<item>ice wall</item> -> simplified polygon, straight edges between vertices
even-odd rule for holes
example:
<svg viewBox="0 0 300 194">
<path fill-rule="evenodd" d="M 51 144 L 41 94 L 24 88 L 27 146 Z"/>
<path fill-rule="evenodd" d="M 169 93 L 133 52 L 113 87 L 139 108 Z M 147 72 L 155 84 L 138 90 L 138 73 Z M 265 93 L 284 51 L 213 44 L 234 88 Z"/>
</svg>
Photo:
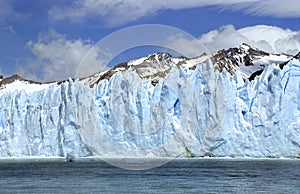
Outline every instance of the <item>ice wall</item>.
<svg viewBox="0 0 300 194">
<path fill-rule="evenodd" d="M 0 157 L 19 156 L 66 156 L 70 154 L 74 156 L 83 156 L 90 155 L 90 152 L 82 141 L 77 129 L 82 128 L 82 119 L 89 119 L 94 120 L 93 107 L 93 94 L 89 89 L 81 84 L 71 81 L 58 85 L 52 85 L 49 88 L 27 94 L 24 90 L 17 90 L 5 93 L 0 97 Z"/>
<path fill-rule="evenodd" d="M 214 71 L 209 61 L 190 70 L 173 67 L 166 77 L 154 87 L 149 80 L 140 79 L 136 73 L 130 69 L 123 74 L 119 72 L 113 75 L 110 80 L 103 80 L 92 89 L 80 82 L 71 80 L 59 85 L 55 84 L 43 89 L 29 93 L 21 90 L 3 93 L 0 97 L 0 157 L 21 156 L 82 156 L 99 155 L 103 157 L 124 157 L 205 156 L 264 157 L 295 157 L 300 154 L 300 63 L 296 59 L 289 62 L 282 70 L 274 65 L 268 66 L 263 73 L 252 82 L 244 81 L 238 72 L 233 76 L 226 72 L 219 73 Z"/>
</svg>

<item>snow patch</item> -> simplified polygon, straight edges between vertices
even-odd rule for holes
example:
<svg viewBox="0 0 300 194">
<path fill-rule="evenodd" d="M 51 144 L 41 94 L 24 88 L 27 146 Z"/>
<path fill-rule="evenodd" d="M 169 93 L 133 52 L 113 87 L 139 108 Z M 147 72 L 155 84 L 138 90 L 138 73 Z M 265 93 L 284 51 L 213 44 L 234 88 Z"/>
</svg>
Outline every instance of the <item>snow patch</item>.
<svg viewBox="0 0 300 194">
<path fill-rule="evenodd" d="M 6 93 L 6 92 L 23 91 L 27 93 L 28 94 L 48 88 L 57 83 L 41 84 L 36 84 L 30 83 L 26 81 L 17 80 L 9 84 L 2 86 L 4 87 L 0 89 L 0 95 Z"/>
</svg>

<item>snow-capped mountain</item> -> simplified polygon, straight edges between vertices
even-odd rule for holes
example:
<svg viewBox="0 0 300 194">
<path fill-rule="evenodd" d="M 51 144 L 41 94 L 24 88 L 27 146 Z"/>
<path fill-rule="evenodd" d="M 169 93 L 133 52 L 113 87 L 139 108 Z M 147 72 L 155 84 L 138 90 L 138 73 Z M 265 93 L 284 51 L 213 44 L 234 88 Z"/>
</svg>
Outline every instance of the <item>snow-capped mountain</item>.
<svg viewBox="0 0 300 194">
<path fill-rule="evenodd" d="M 214 67 L 214 68 L 222 72 L 224 69 L 233 75 L 238 70 L 244 79 L 253 79 L 255 75 L 260 74 L 265 67 L 271 64 L 282 64 L 293 58 L 293 56 L 285 54 L 271 54 L 250 46 L 246 44 L 242 44 L 239 48 L 231 48 L 227 50 L 221 50 L 211 54 L 204 54 L 198 57 L 190 59 L 185 57 L 176 58 L 167 53 L 155 53 L 143 58 L 122 63 L 107 71 L 98 73 L 84 79 L 84 82 L 88 82 L 92 86 L 103 79 L 109 79 L 114 74 L 119 71 L 124 72 L 130 68 L 138 74 L 142 78 L 151 79 L 153 84 L 157 83 L 160 79 L 165 77 L 175 64 L 178 68 L 189 69 L 195 69 L 197 65 L 203 63 L 210 59 Z"/>
<path fill-rule="evenodd" d="M 213 54 L 212 60 L 215 67 L 220 71 L 224 68 L 233 75 L 237 69 L 242 75 L 243 77 L 251 80 L 254 78 L 253 75 L 257 75 L 259 71 L 261 73 L 263 69 L 267 66 L 271 64 L 281 64 L 288 61 L 294 57 L 289 55 L 283 54 L 271 54 L 255 48 L 253 48 L 246 44 L 242 44 L 239 48 L 231 48 L 227 50 L 221 50 Z"/>
<path fill-rule="evenodd" d="M 297 157 L 300 153 L 300 54 L 293 56 L 282 54 L 270 54 L 243 44 L 238 48 L 232 48 L 190 59 L 183 57 L 176 58 L 166 53 L 156 53 L 145 57 L 120 64 L 109 70 L 81 79 L 71 79 L 57 83 L 41 83 L 25 80 L 17 75 L 0 80 L 0 157 L 23 156 L 71 156 L 75 157 L 97 155 L 103 157 L 173 157 L 208 156 L 257 157 Z"/>
<path fill-rule="evenodd" d="M 223 49 L 211 54 L 204 54 L 195 58 L 177 57 L 173 57 L 168 53 L 154 53 L 142 58 L 126 62 L 121 63 L 110 69 L 103 72 L 99 72 L 88 77 L 80 79 L 82 83 L 87 83 L 92 87 L 104 79 L 108 79 L 117 72 L 124 72 L 130 68 L 138 74 L 141 79 L 150 79 L 154 85 L 162 78 L 166 76 L 173 66 L 177 66 L 178 68 L 189 69 L 195 69 L 197 65 L 203 63 L 208 60 L 211 60 L 214 68 L 222 72 L 224 69 L 233 75 L 238 70 L 244 79 L 248 79 L 252 80 L 254 76 L 260 74 L 265 67 L 271 64 L 284 64 L 294 57 L 286 54 L 274 54 L 268 53 L 243 43 L 239 48 L 230 48 L 226 50 Z M 4 85 L 10 84 L 17 80 L 27 85 L 30 84 L 31 86 L 38 85 L 44 85 L 44 83 L 24 79 L 18 75 L 14 75 L 4 79 L 0 76 L 0 89 L 5 87 Z M 15 86 L 17 87 L 12 87 L 12 89 L 22 88 L 22 86 Z M 25 91 L 29 87 L 24 87 Z"/>
</svg>

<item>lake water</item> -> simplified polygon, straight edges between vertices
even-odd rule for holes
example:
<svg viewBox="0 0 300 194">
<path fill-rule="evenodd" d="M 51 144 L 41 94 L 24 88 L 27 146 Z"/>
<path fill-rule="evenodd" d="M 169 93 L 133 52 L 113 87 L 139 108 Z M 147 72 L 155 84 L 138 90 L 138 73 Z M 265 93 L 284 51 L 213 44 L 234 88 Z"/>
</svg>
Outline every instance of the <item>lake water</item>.
<svg viewBox="0 0 300 194">
<path fill-rule="evenodd" d="M 138 171 L 121 169 L 110 165 L 104 162 L 87 161 L 74 162 L 0 162 L 0 193 L 227 193 L 255 193 L 259 192 L 264 193 L 300 193 L 300 160 L 278 160 L 274 159 L 266 160 L 209 159 L 189 159 L 185 160 L 175 160 L 165 165 L 154 169 Z"/>
</svg>

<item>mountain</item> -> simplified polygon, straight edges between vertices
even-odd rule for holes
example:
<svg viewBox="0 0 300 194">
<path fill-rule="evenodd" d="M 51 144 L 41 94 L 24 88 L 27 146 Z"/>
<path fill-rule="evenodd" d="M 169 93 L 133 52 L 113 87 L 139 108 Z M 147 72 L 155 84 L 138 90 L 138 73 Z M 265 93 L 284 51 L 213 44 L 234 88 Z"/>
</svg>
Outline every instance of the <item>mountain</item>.
<svg viewBox="0 0 300 194">
<path fill-rule="evenodd" d="M 173 57 L 167 53 L 155 53 L 145 57 L 120 64 L 106 71 L 97 73 L 86 78 L 66 80 L 62 82 L 40 83 L 24 79 L 16 75 L 0 80 L 0 157 L 50 157 L 57 156 L 70 158 L 97 155 L 101 157 L 196 157 L 204 156 L 259 157 L 297 157 L 300 153 L 300 53 L 295 56 L 280 54 L 271 54 L 243 44 L 238 48 L 232 48 L 190 59 L 185 57 Z"/>
<path fill-rule="evenodd" d="M 154 86 L 160 79 L 165 77 L 175 64 L 178 68 L 189 69 L 195 69 L 197 65 L 203 63 L 210 59 L 215 69 L 221 72 L 225 69 L 227 71 L 232 75 L 238 70 L 245 80 L 246 79 L 253 80 L 254 76 L 260 74 L 265 67 L 271 64 L 284 64 L 294 57 L 286 54 L 274 54 L 268 53 L 243 43 L 239 48 L 230 48 L 226 50 L 223 49 L 211 54 L 204 54 L 198 57 L 189 59 L 185 57 L 173 57 L 168 53 L 154 53 L 142 58 L 126 62 L 121 63 L 106 71 L 97 73 L 88 77 L 80 79 L 82 83 L 87 83 L 92 87 L 104 79 L 108 79 L 118 71 L 123 72 L 127 71 L 130 68 L 138 74 L 140 78 L 150 79 Z M 41 85 L 43 83 L 25 79 L 16 74 L 12 76 L 4 79 L 3 76 L 0 80 L 0 87 L 11 83 L 18 80 L 25 82 L 28 84 L 36 84 Z M 63 80 L 58 83 L 64 82 Z"/>
<path fill-rule="evenodd" d="M 293 56 L 285 54 L 271 54 L 250 46 L 244 43 L 238 48 L 231 48 L 225 51 L 224 49 L 208 55 L 204 54 L 198 57 L 190 59 L 185 57 L 176 58 L 167 53 L 155 53 L 143 58 L 122 63 L 107 71 L 98 73 L 83 80 L 92 86 L 103 79 L 109 79 L 115 72 L 119 71 L 123 72 L 131 68 L 142 78 L 150 78 L 155 86 L 159 79 L 165 77 L 168 73 L 173 65 L 175 65 L 184 69 L 195 69 L 197 64 L 203 63 L 207 60 L 211 60 L 212 63 L 215 69 L 219 70 L 221 73 L 224 69 L 233 75 L 237 70 L 240 72 L 244 79 L 248 79 L 252 80 L 254 75 L 256 75 L 260 72 L 267 66 L 271 64 L 281 64 L 286 62 L 293 58 Z"/>
</svg>

